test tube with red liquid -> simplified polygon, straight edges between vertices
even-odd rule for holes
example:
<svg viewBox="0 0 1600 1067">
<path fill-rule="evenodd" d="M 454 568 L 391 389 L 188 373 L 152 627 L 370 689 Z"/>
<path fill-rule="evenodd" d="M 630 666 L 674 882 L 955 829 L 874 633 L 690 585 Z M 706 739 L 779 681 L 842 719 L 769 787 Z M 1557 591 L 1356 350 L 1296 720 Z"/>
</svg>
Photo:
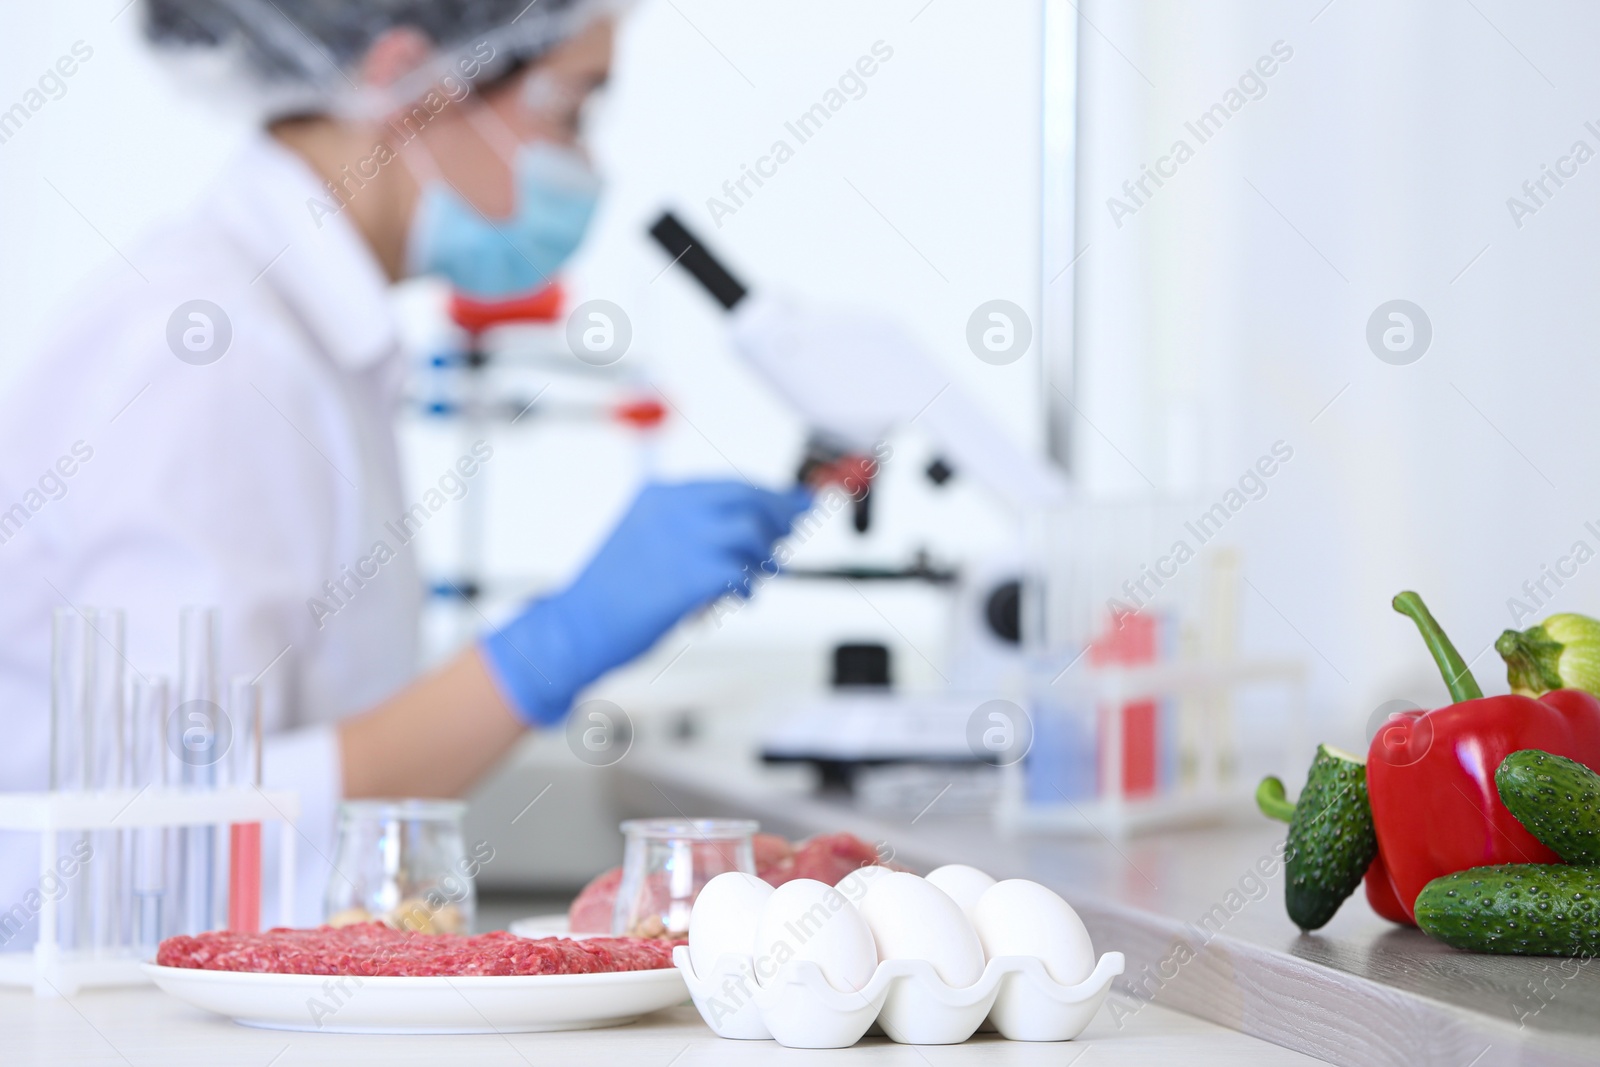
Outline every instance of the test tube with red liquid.
<svg viewBox="0 0 1600 1067">
<path fill-rule="evenodd" d="M 261 891 L 261 823 L 237 823 L 230 826 L 228 920 L 228 930 L 238 933 L 254 933 L 260 931 Z M 261 783 L 261 689 L 248 678 L 236 677 L 230 683 L 229 716 L 233 733 L 230 757 L 230 777 L 234 788 L 259 788 Z"/>
</svg>

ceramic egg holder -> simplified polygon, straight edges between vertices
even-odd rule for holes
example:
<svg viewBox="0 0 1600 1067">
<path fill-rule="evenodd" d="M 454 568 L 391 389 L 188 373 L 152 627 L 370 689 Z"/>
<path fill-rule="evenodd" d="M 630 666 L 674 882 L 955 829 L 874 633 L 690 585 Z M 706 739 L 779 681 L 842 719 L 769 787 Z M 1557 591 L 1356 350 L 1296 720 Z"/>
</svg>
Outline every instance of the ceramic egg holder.
<svg viewBox="0 0 1600 1067">
<path fill-rule="evenodd" d="M 861 991 L 843 993 L 832 986 L 814 961 L 790 960 L 765 984 L 756 983 L 753 956 L 722 955 L 705 977 L 695 974 L 687 946 L 678 946 L 672 956 L 703 1019 L 718 1036 L 731 1039 L 771 1039 L 791 1048 L 842 1048 L 856 1043 L 876 1022 L 890 1039 L 904 1044 L 950 1044 L 966 1041 L 987 1018 L 1004 1038 L 1025 1041 L 1065 1041 L 1079 1036 L 1101 1005 L 1113 979 L 1124 971 L 1124 956 L 1118 952 L 1104 953 L 1088 978 L 1074 985 L 1062 985 L 1049 975 L 1040 959 L 1026 956 L 1002 956 L 989 959 L 979 980 L 967 987 L 949 987 L 926 960 L 884 959 Z"/>
</svg>

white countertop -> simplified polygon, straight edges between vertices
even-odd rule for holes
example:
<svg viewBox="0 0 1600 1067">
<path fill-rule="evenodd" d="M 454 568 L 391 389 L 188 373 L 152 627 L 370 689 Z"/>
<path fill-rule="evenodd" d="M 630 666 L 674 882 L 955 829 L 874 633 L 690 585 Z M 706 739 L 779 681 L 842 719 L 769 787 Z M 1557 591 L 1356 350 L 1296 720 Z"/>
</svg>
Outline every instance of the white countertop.
<svg viewBox="0 0 1600 1067">
<path fill-rule="evenodd" d="M 1145 1005 L 1115 1021 L 1108 1002 L 1082 1037 L 1071 1043 L 1029 1044 L 984 1035 L 958 1046 L 903 1046 L 872 1037 L 847 1050 L 811 1051 L 785 1049 L 772 1042 L 727 1041 L 713 1036 L 690 1005 L 672 1009 L 616 1029 L 539 1034 L 385 1037 L 253 1030 L 207 1014 L 147 986 L 139 989 L 88 991 L 69 999 L 36 999 L 30 992 L 0 991 L 0 1060 L 6 1067 L 104 1065 L 111 1067 L 176 1067 L 225 1063 L 233 1067 L 274 1067 L 465 1064 L 477 1067 L 624 1063 L 632 1067 L 691 1067 L 698 1064 L 890 1063 L 921 1067 L 952 1063 L 1067 1065 L 1092 1054 L 1088 1067 L 1148 1065 L 1190 1067 L 1315 1064 L 1312 1058 L 1159 1006 Z"/>
<path fill-rule="evenodd" d="M 1127 956 L 1127 971 L 1114 989 L 1142 989 L 1159 1007 L 1178 1009 L 1262 1039 L 1349 1067 L 1443 1067 L 1600 1063 L 1600 974 L 1580 967 L 1574 975 L 1548 958 L 1487 956 L 1458 951 L 1378 918 L 1358 892 L 1323 930 L 1305 936 L 1282 910 L 1283 870 L 1259 865 L 1283 841 L 1283 828 L 1262 818 L 1192 830 L 1148 833 L 1117 843 L 1101 835 L 1001 834 L 987 818 L 940 814 L 932 802 L 918 816 L 869 814 L 835 796 L 817 795 L 735 750 L 695 745 L 654 750 L 642 745 L 619 767 L 621 805 L 632 814 L 739 815 L 792 838 L 844 829 L 891 850 L 896 860 L 918 871 L 953 862 L 969 863 L 998 877 L 1025 877 L 1044 883 L 1067 898 L 1083 917 L 1098 950 L 1118 950 Z"/>
</svg>

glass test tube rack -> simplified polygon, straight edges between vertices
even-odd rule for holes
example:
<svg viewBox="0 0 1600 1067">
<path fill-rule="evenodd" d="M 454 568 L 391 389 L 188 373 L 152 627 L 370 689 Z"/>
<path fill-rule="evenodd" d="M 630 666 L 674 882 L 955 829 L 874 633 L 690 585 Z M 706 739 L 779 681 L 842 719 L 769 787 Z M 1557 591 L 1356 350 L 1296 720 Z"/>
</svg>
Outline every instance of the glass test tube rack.
<svg viewBox="0 0 1600 1067">
<path fill-rule="evenodd" d="M 1149 497 L 1115 501 L 1078 501 L 1039 508 L 1027 518 L 1028 565 L 1023 590 L 1022 629 L 1026 666 L 1018 697 L 1028 708 L 1031 746 L 1022 760 L 1006 765 L 996 810 L 997 823 L 1008 829 L 1122 836 L 1149 829 L 1220 821 L 1254 811 L 1254 772 L 1303 765 L 1307 671 L 1295 657 L 1247 655 L 1239 646 L 1241 551 L 1230 539 L 1227 506 Z"/>
<path fill-rule="evenodd" d="M 1010 830 L 1124 837 L 1145 831 L 1255 817 L 1253 782 L 1239 773 L 1229 709 L 1238 692 L 1269 687 L 1282 699 L 1281 766 L 1293 766 L 1304 745 L 1306 669 L 1299 660 L 1255 658 L 1085 668 L 1070 684 L 1058 683 L 1048 698 L 1030 700 L 1036 738 L 1075 735 L 1078 742 L 1044 746 L 1029 755 L 1057 759 L 1056 779 L 1091 783 L 1081 795 L 1067 795 L 1049 780 L 1042 789 L 1029 776 L 1036 771 L 1024 762 L 1005 768 L 995 814 L 998 825 Z M 1183 767 L 1162 779 L 1151 741 L 1151 723 L 1137 721 L 1171 709 L 1159 729 L 1182 735 L 1168 742 L 1182 747 L 1177 757 Z"/>
<path fill-rule="evenodd" d="M 295 877 L 292 821 L 299 815 L 298 794 L 239 787 L 202 792 L 169 788 L 161 789 L 0 793 L 0 830 L 36 831 L 40 841 L 39 886 L 61 884 L 58 847 L 62 831 L 129 831 L 144 828 L 214 827 L 225 841 L 230 824 L 273 823 L 277 825 L 280 925 L 292 925 Z M 70 996 L 85 988 L 141 984 L 150 980 L 143 969 L 146 962 L 133 947 L 114 952 L 66 951 L 59 940 L 61 896 L 40 892 L 37 899 L 38 939 L 32 951 L 0 952 L 0 986 L 31 987 L 39 996 Z"/>
</svg>

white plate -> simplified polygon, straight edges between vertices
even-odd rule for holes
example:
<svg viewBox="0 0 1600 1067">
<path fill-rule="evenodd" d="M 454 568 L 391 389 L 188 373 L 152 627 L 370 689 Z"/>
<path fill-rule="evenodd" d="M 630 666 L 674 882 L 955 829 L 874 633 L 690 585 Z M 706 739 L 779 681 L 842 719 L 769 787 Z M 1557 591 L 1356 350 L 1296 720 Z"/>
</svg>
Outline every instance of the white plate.
<svg viewBox="0 0 1600 1067">
<path fill-rule="evenodd" d="M 689 993 L 682 975 L 674 968 L 592 974 L 533 976 L 410 977 L 347 978 L 177 968 L 146 964 L 143 969 L 161 989 L 193 1005 L 254 1027 L 315 1032 L 385 1034 L 452 1034 L 573 1030 L 624 1025 L 643 1015 L 685 1002 Z"/>
<path fill-rule="evenodd" d="M 521 937 L 537 939 L 549 937 L 565 937 L 578 940 L 611 935 L 604 933 L 570 933 L 567 913 L 555 913 L 526 917 L 512 922 L 508 928 L 509 932 Z"/>
</svg>

